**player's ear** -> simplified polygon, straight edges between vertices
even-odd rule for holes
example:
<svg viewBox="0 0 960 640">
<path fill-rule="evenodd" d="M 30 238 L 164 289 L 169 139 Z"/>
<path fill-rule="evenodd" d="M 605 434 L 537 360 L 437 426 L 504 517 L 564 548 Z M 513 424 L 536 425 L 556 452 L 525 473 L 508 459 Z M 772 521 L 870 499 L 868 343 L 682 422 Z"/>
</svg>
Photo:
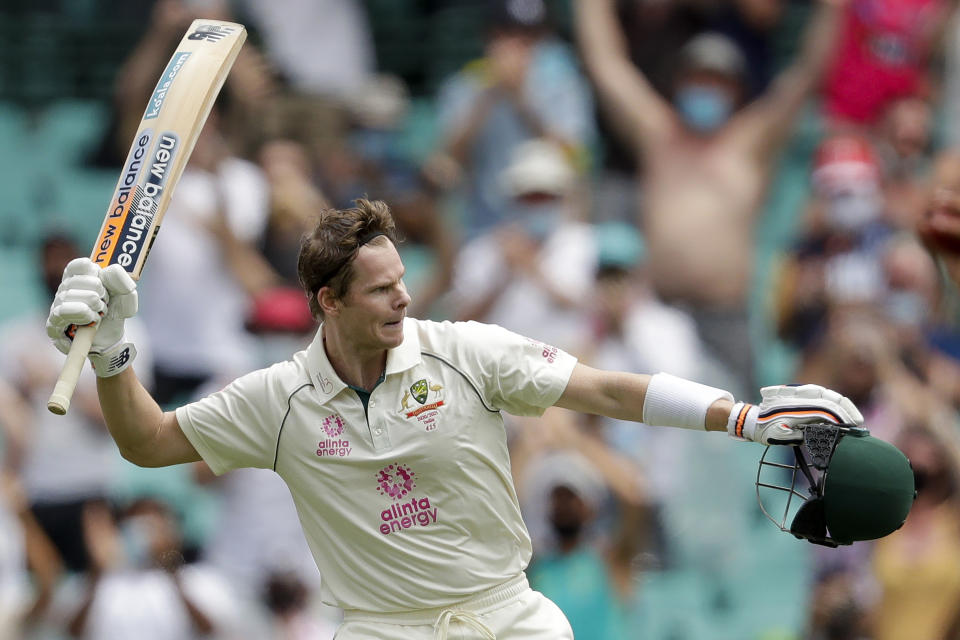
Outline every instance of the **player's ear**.
<svg viewBox="0 0 960 640">
<path fill-rule="evenodd" d="M 326 286 L 320 289 L 317 293 L 317 302 L 320 309 L 325 317 L 335 317 L 339 314 L 342 304 L 341 300 L 336 296 L 332 287 Z"/>
</svg>

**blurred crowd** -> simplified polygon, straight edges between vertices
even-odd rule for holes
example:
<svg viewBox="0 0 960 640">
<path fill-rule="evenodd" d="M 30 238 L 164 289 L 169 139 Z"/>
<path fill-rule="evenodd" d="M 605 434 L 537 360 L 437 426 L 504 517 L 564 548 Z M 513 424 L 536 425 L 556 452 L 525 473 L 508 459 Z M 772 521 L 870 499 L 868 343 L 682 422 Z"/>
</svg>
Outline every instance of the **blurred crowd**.
<svg viewBox="0 0 960 640">
<path fill-rule="evenodd" d="M 508 421 L 513 473 L 535 546 L 530 581 L 564 610 L 579 640 L 670 639 L 948 640 L 960 637 L 960 177 L 960 34 L 951 0 L 488 0 L 484 4 L 483 55 L 447 77 L 434 95 L 413 95 L 402 77 L 381 73 L 364 3 L 358 0 L 155 0 L 149 26 L 116 77 L 110 120 L 96 161 L 119 168 L 156 80 L 191 19 L 199 16 L 243 21 L 252 32 L 214 107 L 176 191 L 140 284 L 140 313 L 127 329 L 140 351 L 135 370 L 163 407 L 174 408 L 306 346 L 316 329 L 295 274 L 300 237 L 318 211 L 367 197 L 389 202 L 404 239 L 401 248 L 414 317 L 491 322 L 566 350 L 592 366 L 648 373 L 662 371 L 733 390 L 739 399 L 756 399 L 764 383 L 811 382 L 833 388 L 857 403 L 874 435 L 899 445 L 912 461 L 919 496 L 904 528 L 883 540 L 840 549 L 813 549 L 762 519 L 753 483 L 762 448 L 551 409 L 541 418 Z M 339 612 L 317 601 L 320 582 L 286 488 L 271 471 L 248 470 L 217 477 L 202 463 L 171 473 L 136 469 L 121 459 L 103 424 L 91 370 L 84 373 L 68 416 L 54 417 L 44 407 L 63 360 L 43 332 L 46 309 L 37 308 L 0 325 L 0 422 L 3 454 L 0 490 L 0 638 L 86 638 L 322 640 L 332 638 Z M 88 250 L 61 230 L 50 230 L 36 249 L 36 275 L 51 300 L 66 262 Z M 412 100 L 431 104 L 431 139 L 410 141 Z M 771 236 L 772 204 L 785 189 L 799 194 Z M 426 11 L 456 11 L 461 2 L 420 3 Z"/>
</svg>

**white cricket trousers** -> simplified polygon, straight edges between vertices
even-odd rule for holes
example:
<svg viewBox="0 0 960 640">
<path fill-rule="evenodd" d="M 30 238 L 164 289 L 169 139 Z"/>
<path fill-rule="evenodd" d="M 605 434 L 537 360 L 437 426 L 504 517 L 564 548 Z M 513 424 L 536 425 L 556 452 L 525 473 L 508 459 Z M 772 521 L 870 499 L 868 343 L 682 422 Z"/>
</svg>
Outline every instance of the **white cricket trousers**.
<svg viewBox="0 0 960 640">
<path fill-rule="evenodd" d="M 380 613 L 356 611 L 345 611 L 344 620 L 333 640 L 573 640 L 573 632 L 565 616 L 555 604 L 540 593 L 531 589 L 524 574 L 478 594 L 462 602 L 445 607 L 398 613 Z"/>
</svg>

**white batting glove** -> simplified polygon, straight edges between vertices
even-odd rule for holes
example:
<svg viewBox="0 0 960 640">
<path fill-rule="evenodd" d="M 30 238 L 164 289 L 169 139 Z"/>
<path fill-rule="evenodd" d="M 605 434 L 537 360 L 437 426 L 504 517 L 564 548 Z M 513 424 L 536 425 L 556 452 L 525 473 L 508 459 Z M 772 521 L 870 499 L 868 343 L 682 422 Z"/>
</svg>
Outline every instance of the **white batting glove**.
<svg viewBox="0 0 960 640">
<path fill-rule="evenodd" d="M 89 356 L 97 375 L 103 378 L 116 375 L 129 366 L 136 354 L 135 346 L 124 342 L 124 320 L 136 313 L 138 306 L 136 284 L 127 272 L 119 265 L 112 265 L 102 269 L 88 258 L 79 258 L 70 262 L 65 269 L 63 278 L 51 306 L 46 326 L 47 333 L 59 351 L 68 353 L 77 326 L 96 326 L 97 330 L 92 345 Z"/>
<path fill-rule="evenodd" d="M 785 385 L 765 387 L 761 390 L 762 400 L 759 406 L 740 402 L 735 404 L 728 420 L 727 428 L 729 435 L 737 439 L 758 442 L 764 444 L 797 444 L 803 441 L 802 424 L 829 422 L 837 424 L 861 425 L 865 419 L 850 400 L 836 392 L 818 385 L 806 384 L 797 386 Z"/>
</svg>

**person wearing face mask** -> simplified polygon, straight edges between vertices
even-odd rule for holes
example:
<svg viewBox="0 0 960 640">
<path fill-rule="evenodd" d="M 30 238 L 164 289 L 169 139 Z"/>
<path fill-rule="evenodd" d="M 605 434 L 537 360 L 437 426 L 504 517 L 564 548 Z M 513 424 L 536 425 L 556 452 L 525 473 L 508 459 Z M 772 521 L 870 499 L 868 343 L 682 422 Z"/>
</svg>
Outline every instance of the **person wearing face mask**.
<svg viewBox="0 0 960 640">
<path fill-rule="evenodd" d="M 883 312 L 891 326 L 893 338 L 904 365 L 948 403 L 960 407 L 960 359 L 955 346 L 960 338 L 955 322 L 950 318 L 935 261 L 923 246 L 911 235 L 903 234 L 892 240 L 883 255 L 883 266 L 886 277 L 886 289 L 882 303 Z"/>
<path fill-rule="evenodd" d="M 499 186 L 501 172 L 521 144 L 537 138 L 547 138 L 562 146 L 570 153 L 585 155 L 595 136 L 592 95 L 574 53 L 551 26 L 552 14 L 545 0 L 487 0 L 473 5 L 478 7 L 477 17 L 485 16 L 483 54 L 443 81 L 438 91 L 436 119 L 439 144 L 424 166 L 424 173 L 437 189 L 452 190 L 458 199 L 457 212 L 463 237 L 470 240 L 515 217 L 514 201 Z"/>
<path fill-rule="evenodd" d="M 825 330 L 830 308 L 835 305 L 866 305 L 879 302 L 886 289 L 880 259 L 893 230 L 883 219 L 885 209 L 879 165 L 875 151 L 866 139 L 856 135 L 842 134 L 825 138 L 816 150 L 811 175 L 812 196 L 807 206 L 805 230 L 782 261 L 776 285 L 776 321 L 778 337 L 803 350 L 820 338 Z"/>
<path fill-rule="evenodd" d="M 523 504 L 529 520 L 544 520 L 546 530 L 530 567 L 531 585 L 556 603 L 568 618 L 577 640 L 624 640 L 630 637 L 629 604 L 633 595 L 635 561 L 644 544 L 647 525 L 646 497 L 636 479 L 642 475 L 635 465 L 621 458 L 594 437 L 580 431 L 576 424 L 562 424 L 563 417 L 548 414 L 552 435 L 568 446 L 540 453 L 523 471 L 526 500 Z M 612 516 L 616 521 L 616 535 L 608 538 L 599 535 L 594 523 L 599 519 L 605 521 Z"/>
<path fill-rule="evenodd" d="M 534 334 L 561 348 L 576 351 L 582 349 L 589 339 L 589 325 L 583 305 L 591 288 L 597 259 L 594 227 L 577 219 L 577 175 L 560 145 L 545 139 L 538 139 L 523 144 L 512 154 L 511 163 L 501 173 L 502 190 L 511 198 L 518 216 L 467 243 L 460 252 L 454 267 L 452 298 L 456 316 L 461 320 L 475 320 L 493 323 L 525 335 Z"/>
<path fill-rule="evenodd" d="M 97 399 L 94 372 L 84 369 L 77 387 L 73 412 L 59 418 L 45 410 L 47 395 L 62 366 L 62 354 L 51 348 L 44 331 L 38 325 L 40 312 L 29 312 L 6 322 L 0 328 L 0 378 L 19 394 L 30 409 L 25 429 L 20 475 L 27 501 L 35 518 L 55 547 L 67 571 L 81 571 L 89 566 L 89 557 L 76 532 L 80 530 L 82 510 L 85 504 L 107 498 L 122 463 L 108 434 Z M 51 231 L 40 239 L 37 249 L 37 280 L 45 298 L 56 294 L 65 264 L 82 253 L 73 237 L 59 231 Z M 143 341 L 148 363 L 152 361 L 150 341 L 139 319 L 131 328 Z M 152 377 L 147 369 L 146 384 L 152 386 Z"/>
<path fill-rule="evenodd" d="M 657 293 L 669 302 L 685 305 L 695 317 L 703 341 L 746 388 L 752 388 L 753 360 L 748 329 L 747 301 L 753 266 L 753 227 L 770 180 L 777 154 L 790 134 L 792 121 L 816 84 L 832 50 L 844 0 L 820 0 L 808 26 L 798 59 L 775 79 L 764 93 L 746 105 L 741 102 L 744 94 L 744 58 L 732 42 L 716 34 L 703 34 L 690 41 L 683 50 L 680 71 L 674 82 L 673 104 L 660 95 L 628 59 L 626 39 L 617 27 L 613 0 L 578 0 L 575 25 L 586 67 L 615 130 L 632 145 L 644 168 L 641 176 L 642 212 L 638 217 L 649 245 L 649 273 Z"/>
<path fill-rule="evenodd" d="M 88 506 L 84 511 L 82 537 L 88 547 L 92 562 L 86 576 L 86 590 L 82 601 L 66 627 L 70 636 L 103 640 L 137 637 L 146 640 L 186 640 L 202 638 L 247 637 L 238 635 L 233 621 L 241 620 L 241 613 L 235 605 L 236 598 L 224 578 L 209 566 L 184 564 L 181 534 L 177 520 L 167 504 L 157 499 L 145 497 L 136 500 L 126 508 L 119 522 L 115 522 L 109 509 L 102 504 Z"/>
</svg>

